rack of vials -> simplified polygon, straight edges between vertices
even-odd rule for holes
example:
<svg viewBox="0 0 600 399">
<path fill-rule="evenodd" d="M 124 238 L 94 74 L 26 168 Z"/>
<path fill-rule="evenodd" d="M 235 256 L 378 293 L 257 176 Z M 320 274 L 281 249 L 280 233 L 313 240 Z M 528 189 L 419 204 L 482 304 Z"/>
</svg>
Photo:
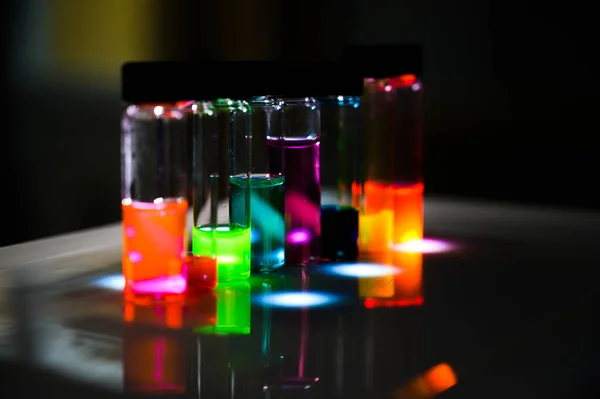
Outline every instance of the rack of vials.
<svg viewBox="0 0 600 399">
<path fill-rule="evenodd" d="M 381 252 L 393 251 L 396 246 L 423 238 L 423 214 L 421 77 L 421 55 L 418 46 L 351 47 L 339 63 L 241 62 L 132 62 L 122 67 L 122 99 L 127 103 L 122 119 L 122 160 L 123 272 L 128 293 L 139 295 L 181 294 L 191 289 L 213 287 L 220 282 L 245 281 L 252 274 L 274 273 L 283 267 L 310 267 L 325 262 L 352 261 Z"/>
</svg>

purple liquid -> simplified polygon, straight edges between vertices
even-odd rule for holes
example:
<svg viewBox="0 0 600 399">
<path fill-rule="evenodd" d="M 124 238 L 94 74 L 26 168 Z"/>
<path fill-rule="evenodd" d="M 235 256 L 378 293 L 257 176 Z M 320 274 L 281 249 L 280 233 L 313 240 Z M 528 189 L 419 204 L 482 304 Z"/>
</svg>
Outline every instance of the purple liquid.
<svg viewBox="0 0 600 399">
<path fill-rule="evenodd" d="M 284 170 L 286 192 L 285 197 L 286 241 L 285 249 L 286 263 L 290 265 L 300 265 L 318 259 L 320 255 L 321 227 L 320 220 L 320 206 L 321 196 L 319 156 L 320 139 L 287 139 L 281 140 L 268 140 L 270 170 Z"/>
</svg>

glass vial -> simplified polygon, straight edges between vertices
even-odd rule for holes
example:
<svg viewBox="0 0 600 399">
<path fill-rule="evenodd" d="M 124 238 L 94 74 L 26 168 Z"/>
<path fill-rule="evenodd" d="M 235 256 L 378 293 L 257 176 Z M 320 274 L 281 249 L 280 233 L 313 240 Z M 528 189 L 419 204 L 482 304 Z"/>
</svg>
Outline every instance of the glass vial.
<svg viewBox="0 0 600 399">
<path fill-rule="evenodd" d="M 186 121 L 183 114 L 172 104 L 156 104 L 131 105 L 127 107 L 122 118 L 121 164 L 122 176 L 123 256 L 122 262 L 123 272 L 126 283 L 126 290 L 135 294 L 166 294 L 181 293 L 186 290 L 185 260 L 187 255 L 186 218 L 188 207 L 187 192 L 188 170 Z"/>
<path fill-rule="evenodd" d="M 320 167 L 322 192 L 321 199 L 321 219 L 322 239 L 321 258 L 329 260 L 355 260 L 358 255 L 359 212 L 362 208 L 362 179 L 360 163 L 362 158 L 361 149 L 363 145 L 362 135 L 360 97 L 354 96 L 329 96 L 318 98 L 321 108 L 321 156 Z"/>
<path fill-rule="evenodd" d="M 423 238 L 423 198 L 422 159 L 422 86 L 415 74 L 405 74 L 386 78 L 366 78 L 364 99 L 366 115 L 365 132 L 373 146 L 368 147 L 367 158 L 369 175 L 365 187 L 366 204 L 369 210 L 371 204 L 379 205 L 380 198 L 390 198 L 391 204 L 383 204 L 382 211 L 393 209 L 393 217 L 392 244 L 399 244 Z M 383 157 L 384 163 L 380 163 L 379 157 Z"/>
<path fill-rule="evenodd" d="M 200 257 L 208 263 L 216 262 L 218 282 L 245 280 L 250 274 L 251 240 L 250 199 L 250 181 L 251 109 L 246 101 L 222 98 L 213 102 L 209 108 L 201 108 L 199 103 L 194 115 L 194 155 L 193 172 L 195 176 L 194 193 L 194 226 L 192 234 L 192 252 L 195 257 Z"/>
<path fill-rule="evenodd" d="M 282 138 L 269 139 L 270 152 L 269 157 L 270 166 L 274 171 L 283 167 L 286 183 L 285 202 L 286 236 L 285 250 L 286 264 L 291 265 L 305 265 L 320 258 L 321 223 L 320 218 L 321 188 L 320 183 L 320 110 L 318 102 L 312 96 L 302 98 L 282 98 L 283 105 Z M 283 152 L 279 149 L 283 146 Z"/>
<path fill-rule="evenodd" d="M 251 169 L 250 188 L 250 200 L 252 231 L 251 267 L 254 272 L 265 273 L 274 271 L 285 264 L 285 184 L 284 165 L 280 162 L 270 162 L 270 158 L 283 159 L 283 150 L 282 122 L 283 102 L 274 96 L 261 96 L 252 98 L 250 102 L 252 113 Z"/>
<path fill-rule="evenodd" d="M 421 51 L 418 46 L 406 45 L 361 46 L 350 50 L 351 59 L 363 73 L 364 80 L 363 109 L 363 125 L 366 145 L 364 194 L 365 198 L 364 212 L 360 217 L 360 251 L 370 251 L 387 250 L 397 244 L 423 238 L 423 189 L 422 166 L 422 85 L 418 78 L 421 70 Z"/>
</svg>

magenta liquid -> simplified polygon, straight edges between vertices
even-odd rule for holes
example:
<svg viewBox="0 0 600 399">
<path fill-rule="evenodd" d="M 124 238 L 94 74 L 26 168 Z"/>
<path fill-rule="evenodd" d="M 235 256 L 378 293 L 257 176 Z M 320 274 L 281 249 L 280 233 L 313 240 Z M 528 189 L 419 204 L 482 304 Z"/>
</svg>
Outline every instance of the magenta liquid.
<svg viewBox="0 0 600 399">
<path fill-rule="evenodd" d="M 287 138 L 283 139 L 269 140 L 271 170 L 280 170 L 283 163 L 286 190 L 285 198 L 286 240 L 285 249 L 286 265 L 302 265 L 318 259 L 320 255 L 321 230 L 320 213 L 321 190 L 320 181 L 319 153 L 320 143 L 318 138 L 312 139 L 300 138 L 296 139 Z M 281 148 L 282 144 L 284 149 L 283 154 L 283 159 L 281 159 Z"/>
</svg>

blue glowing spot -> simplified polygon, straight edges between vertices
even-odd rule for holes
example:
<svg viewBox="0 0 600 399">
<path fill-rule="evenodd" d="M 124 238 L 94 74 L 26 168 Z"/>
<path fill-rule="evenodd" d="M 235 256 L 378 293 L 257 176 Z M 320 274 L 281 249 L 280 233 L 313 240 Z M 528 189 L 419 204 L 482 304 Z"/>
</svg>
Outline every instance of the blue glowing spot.
<svg viewBox="0 0 600 399">
<path fill-rule="evenodd" d="M 377 277 L 401 274 L 403 272 L 402 268 L 390 265 L 365 263 L 356 263 L 352 264 L 339 264 L 327 267 L 324 270 L 328 273 L 348 277 Z"/>
<path fill-rule="evenodd" d="M 338 301 L 337 297 L 331 294 L 315 292 L 288 292 L 284 293 L 275 293 L 262 295 L 257 298 L 257 302 L 275 307 L 292 308 L 297 308 L 318 307 L 332 304 Z"/>
<path fill-rule="evenodd" d="M 284 261 L 285 259 L 285 253 L 284 249 L 281 249 L 277 251 L 276 250 L 275 255 L 276 259 L 280 261 Z"/>
<path fill-rule="evenodd" d="M 253 244 L 259 242 L 260 238 L 261 240 L 261 235 L 259 231 L 255 229 L 252 229 L 251 232 L 251 243 Z"/>
<path fill-rule="evenodd" d="M 122 274 L 116 274 L 114 275 L 104 276 L 97 279 L 92 282 L 92 285 L 97 287 L 111 290 L 122 291 L 125 286 L 125 280 Z"/>
</svg>

